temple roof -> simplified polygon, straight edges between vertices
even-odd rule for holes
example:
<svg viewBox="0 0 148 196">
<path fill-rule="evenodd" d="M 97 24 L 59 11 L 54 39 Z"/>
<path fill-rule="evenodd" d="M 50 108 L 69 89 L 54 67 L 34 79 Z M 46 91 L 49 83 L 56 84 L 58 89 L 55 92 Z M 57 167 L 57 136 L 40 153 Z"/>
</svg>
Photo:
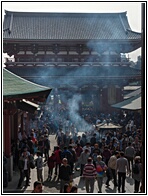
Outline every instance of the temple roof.
<svg viewBox="0 0 148 196">
<path fill-rule="evenodd" d="M 43 97 L 47 98 L 51 90 L 51 88 L 39 85 L 26 80 L 5 69 L 3 69 L 3 95 L 4 99 L 21 99 L 30 98 Z"/>
<path fill-rule="evenodd" d="M 131 79 L 136 77 L 140 78 L 141 77 L 141 73 L 140 71 L 130 67 L 78 67 L 46 67 L 46 66 L 41 68 L 37 67 L 28 67 L 26 70 L 26 67 L 10 67 L 6 69 L 8 69 L 14 73 L 24 78 L 34 82 L 48 86 L 48 83 L 53 86 L 57 85 L 58 86 L 62 84 L 74 84 L 81 85 L 97 83 L 102 80 L 103 80 L 105 84 L 106 81 L 111 81 L 127 79 Z"/>
<path fill-rule="evenodd" d="M 137 40 L 141 40 L 141 33 L 135 32 L 131 30 L 126 14 L 126 12 L 118 13 L 50 13 L 28 12 L 17 12 L 5 11 L 6 15 L 5 15 L 3 27 L 4 33 L 3 35 L 4 41 L 14 40 L 17 41 L 24 40 L 28 41 L 33 40 L 43 41 L 50 40 L 68 40 L 66 41 L 75 40 L 83 41 L 92 40 L 131 40 L 135 41 Z"/>
</svg>

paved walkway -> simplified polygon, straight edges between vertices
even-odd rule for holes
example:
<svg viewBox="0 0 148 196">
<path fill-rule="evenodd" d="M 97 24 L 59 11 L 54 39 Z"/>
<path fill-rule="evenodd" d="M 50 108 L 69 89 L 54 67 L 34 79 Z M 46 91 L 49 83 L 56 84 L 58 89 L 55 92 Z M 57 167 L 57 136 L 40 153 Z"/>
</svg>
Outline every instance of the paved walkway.
<svg viewBox="0 0 148 196">
<path fill-rule="evenodd" d="M 27 189 L 16 189 L 18 184 L 19 178 L 19 173 L 18 171 L 14 172 L 14 174 L 11 182 L 8 183 L 8 187 L 3 189 L 3 192 L 6 193 L 31 193 L 31 192 L 33 189 L 33 184 L 37 179 L 36 169 L 32 169 L 31 172 L 31 181 L 30 186 L 27 187 Z M 47 165 L 45 165 L 43 171 L 43 177 L 44 181 L 43 192 L 46 193 L 59 193 L 60 187 L 60 181 L 58 181 L 57 176 L 54 176 L 54 170 L 53 172 L 53 176 L 50 182 L 46 180 L 48 176 L 48 169 Z M 80 171 L 76 171 L 74 175 L 73 176 L 73 184 L 77 184 L 78 188 L 78 193 L 86 193 L 85 186 L 85 184 L 83 178 L 78 175 L 80 175 Z M 126 194 L 129 193 L 133 193 L 134 189 L 134 182 L 132 178 L 128 176 L 127 175 L 125 186 Z M 110 187 L 108 188 L 106 188 L 105 184 L 103 184 L 102 191 L 104 194 L 112 193 L 118 193 L 117 188 L 114 188 L 113 183 L 114 182 L 110 181 Z M 55 135 L 51 135 L 49 136 L 51 143 L 51 148 L 50 155 L 53 150 L 54 150 L 54 146 L 56 146 Z M 97 180 L 95 183 L 94 193 L 98 193 Z M 104 177 L 104 182 L 106 181 L 106 177 Z"/>
</svg>

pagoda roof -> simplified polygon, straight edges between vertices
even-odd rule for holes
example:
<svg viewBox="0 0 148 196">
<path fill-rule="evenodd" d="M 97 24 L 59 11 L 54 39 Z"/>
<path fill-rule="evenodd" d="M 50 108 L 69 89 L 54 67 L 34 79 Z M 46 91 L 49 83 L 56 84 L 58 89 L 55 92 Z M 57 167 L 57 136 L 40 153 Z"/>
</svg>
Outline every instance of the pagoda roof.
<svg viewBox="0 0 148 196">
<path fill-rule="evenodd" d="M 51 90 L 51 88 L 39 85 L 26 80 L 18 76 L 11 72 L 6 69 L 3 69 L 3 94 L 4 100 L 14 99 L 15 100 L 29 98 L 31 99 L 41 97 L 47 98 Z"/>
<path fill-rule="evenodd" d="M 141 33 L 136 32 L 132 31 L 127 18 L 126 12 L 116 13 L 54 13 L 32 12 L 21 12 L 5 11 L 6 14 L 4 19 L 3 28 L 4 34 L 3 32 L 3 37 L 4 41 L 24 41 L 22 40 L 29 41 L 33 40 L 42 41 L 60 41 L 64 40 L 70 41 L 74 40 L 81 41 L 94 40 L 101 41 L 112 40 L 127 41 L 132 40 L 135 42 L 141 40 Z"/>
</svg>

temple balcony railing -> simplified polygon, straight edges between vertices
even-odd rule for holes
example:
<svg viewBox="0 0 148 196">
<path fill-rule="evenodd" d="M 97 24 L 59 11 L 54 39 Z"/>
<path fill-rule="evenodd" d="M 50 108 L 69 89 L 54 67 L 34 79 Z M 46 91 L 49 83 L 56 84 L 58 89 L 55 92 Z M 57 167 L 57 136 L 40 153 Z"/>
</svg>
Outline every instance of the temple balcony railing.
<svg viewBox="0 0 148 196">
<path fill-rule="evenodd" d="M 117 67 L 121 66 L 123 67 L 127 67 L 131 65 L 131 62 L 11 62 L 7 61 L 6 63 L 5 61 L 5 65 L 8 67 L 15 67 L 13 66 L 18 67 L 79 67 L 77 66 L 82 67 L 88 67 L 86 66 L 91 67 L 89 66 L 94 67 L 99 67 L 103 66 L 107 67 L 111 66 L 112 68 L 112 66 Z"/>
</svg>

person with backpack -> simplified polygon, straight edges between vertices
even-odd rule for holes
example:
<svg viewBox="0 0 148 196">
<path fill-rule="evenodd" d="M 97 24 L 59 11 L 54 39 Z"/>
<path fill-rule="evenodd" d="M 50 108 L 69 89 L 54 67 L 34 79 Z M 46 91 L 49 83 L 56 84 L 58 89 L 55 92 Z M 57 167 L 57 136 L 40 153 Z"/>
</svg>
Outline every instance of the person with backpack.
<svg viewBox="0 0 148 196">
<path fill-rule="evenodd" d="M 96 167 L 97 175 L 97 179 L 98 189 L 99 189 L 98 193 L 102 193 L 103 178 L 106 170 L 107 170 L 107 166 L 103 160 L 102 162 L 102 157 L 103 156 L 99 155 L 97 157 Z"/>
<path fill-rule="evenodd" d="M 68 160 L 68 164 L 70 164 L 73 157 L 72 153 L 68 150 L 67 146 L 65 146 L 63 152 L 61 153 L 61 157 L 62 159 L 65 158 Z"/>
<path fill-rule="evenodd" d="M 128 144 L 128 145 L 125 150 L 125 157 L 127 158 L 129 166 L 129 170 L 131 173 L 131 169 L 133 166 L 133 161 L 135 153 L 135 150 L 130 141 Z"/>
<path fill-rule="evenodd" d="M 119 152 L 117 151 L 114 152 L 114 153 L 110 158 L 108 162 L 108 170 L 106 172 L 107 179 L 106 182 L 106 186 L 109 187 L 110 186 L 109 183 L 112 177 L 113 177 L 114 181 L 114 187 L 119 186 L 117 185 L 117 181 L 116 166 L 116 162 L 119 156 Z"/>
<path fill-rule="evenodd" d="M 139 191 L 140 184 L 141 178 L 141 166 L 142 166 L 140 162 L 141 158 L 140 156 L 136 156 L 134 159 L 134 162 L 132 170 L 132 177 L 134 180 L 134 193 L 138 193 Z"/>
</svg>

